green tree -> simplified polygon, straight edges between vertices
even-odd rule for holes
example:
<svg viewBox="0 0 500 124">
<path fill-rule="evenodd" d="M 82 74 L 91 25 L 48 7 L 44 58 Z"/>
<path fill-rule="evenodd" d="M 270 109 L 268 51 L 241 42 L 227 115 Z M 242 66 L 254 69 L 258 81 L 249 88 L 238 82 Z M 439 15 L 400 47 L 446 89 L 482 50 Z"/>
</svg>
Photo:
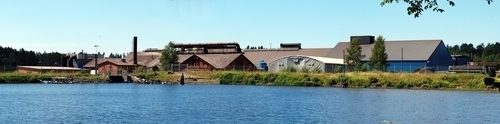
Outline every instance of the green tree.
<svg viewBox="0 0 500 124">
<path fill-rule="evenodd" d="M 170 70 L 170 65 L 173 64 L 177 64 L 179 59 L 178 57 L 178 53 L 176 49 L 174 47 L 174 42 L 170 41 L 165 47 L 162 53 L 160 60 L 161 65 L 164 71 L 165 70 Z"/>
<path fill-rule="evenodd" d="M 401 1 L 410 5 L 407 7 L 407 11 L 408 15 L 413 15 L 414 17 L 415 18 L 416 18 L 423 14 L 421 13 L 429 9 L 433 10 L 432 11 L 443 13 L 445 10 L 439 7 L 438 0 L 383 0 L 382 1 L 380 4 L 382 6 L 395 2 L 398 3 Z M 451 6 L 455 6 L 455 4 L 454 0 L 446 0 L 446 3 L 450 5 Z M 486 0 L 487 3 L 490 4 L 494 1 L 492 0 Z M 440 1 L 445 1 L 443 0 L 439 0 Z"/>
<path fill-rule="evenodd" d="M 370 58 L 369 59 L 368 65 L 369 65 L 375 70 L 381 71 L 385 71 L 385 70 L 387 66 L 387 62 L 388 56 L 386 52 L 385 43 L 385 38 L 381 35 L 379 35 L 375 40 L 374 46 L 372 50 L 371 51 L 372 53 Z"/>
<path fill-rule="evenodd" d="M 346 55 L 345 60 L 349 69 L 349 70 L 354 71 L 360 71 L 362 68 L 363 64 L 361 61 L 364 57 L 364 55 L 362 55 L 362 49 L 360 45 L 360 39 L 358 38 L 353 38 L 352 40 L 351 38 L 350 46 L 347 50 L 348 55 Z"/>
</svg>

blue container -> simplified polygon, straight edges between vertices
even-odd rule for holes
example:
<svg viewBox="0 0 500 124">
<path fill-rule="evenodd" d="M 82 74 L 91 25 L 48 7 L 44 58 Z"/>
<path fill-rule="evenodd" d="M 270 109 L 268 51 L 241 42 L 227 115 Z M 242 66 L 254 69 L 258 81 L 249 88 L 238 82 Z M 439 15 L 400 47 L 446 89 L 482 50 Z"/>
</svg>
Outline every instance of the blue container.
<svg viewBox="0 0 500 124">
<path fill-rule="evenodd" d="M 260 63 L 260 67 L 265 71 L 267 71 L 267 63 L 263 60 L 261 60 Z"/>
</svg>

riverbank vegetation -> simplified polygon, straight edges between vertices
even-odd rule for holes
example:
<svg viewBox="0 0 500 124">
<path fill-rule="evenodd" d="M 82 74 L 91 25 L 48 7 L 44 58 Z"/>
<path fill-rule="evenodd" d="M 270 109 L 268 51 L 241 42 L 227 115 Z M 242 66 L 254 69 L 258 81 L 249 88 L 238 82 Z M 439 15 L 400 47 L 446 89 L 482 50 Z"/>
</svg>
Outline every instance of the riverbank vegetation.
<svg viewBox="0 0 500 124">
<path fill-rule="evenodd" d="M 351 73 L 341 74 L 343 73 L 331 74 L 292 73 L 290 72 L 275 73 L 259 72 L 219 72 L 214 75 L 219 79 L 220 84 L 235 84 L 258 85 L 292 86 L 339 86 L 346 85 L 350 87 L 369 88 L 367 87 L 378 88 L 401 88 L 424 89 L 448 89 L 471 90 L 486 90 L 487 88 L 483 81 L 486 75 L 482 74 L 445 74 L 447 73 L 439 74 L 440 73 L 433 74 L 403 73 L 368 72 Z"/>
<path fill-rule="evenodd" d="M 57 73 L 53 73 L 33 74 L 24 74 L 15 72 L 12 72 L 8 73 L 0 73 L 0 83 L 41 83 L 42 80 L 51 80 L 51 78 L 56 77 L 62 77 L 71 78 L 75 81 L 82 82 L 80 83 L 91 82 L 107 82 L 108 79 L 105 77 L 87 74 L 79 73 L 63 73 L 65 74 Z"/>
<path fill-rule="evenodd" d="M 166 81 L 175 81 L 180 79 L 180 75 L 174 74 L 168 74 L 168 72 L 164 71 L 159 71 L 157 72 L 135 72 L 133 75 L 138 77 L 141 78 L 149 80 L 153 80 Z"/>
</svg>

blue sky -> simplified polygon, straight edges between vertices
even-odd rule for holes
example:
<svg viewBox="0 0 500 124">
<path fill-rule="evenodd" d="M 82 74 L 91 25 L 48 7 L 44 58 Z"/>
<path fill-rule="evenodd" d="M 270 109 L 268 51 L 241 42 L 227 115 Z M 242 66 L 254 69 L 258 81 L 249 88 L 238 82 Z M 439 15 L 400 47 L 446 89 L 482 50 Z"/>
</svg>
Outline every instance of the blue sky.
<svg viewBox="0 0 500 124">
<path fill-rule="evenodd" d="M 484 0 L 474 1 L 456 1 L 456 6 L 441 5 L 447 12 L 439 13 L 429 11 L 419 18 L 415 18 L 406 14 L 406 4 L 392 4 L 382 7 L 379 0 L 230 0 L 0 0 L 0 45 L 39 51 L 77 52 L 83 50 L 89 52 L 95 52 L 94 45 L 99 45 L 98 51 L 105 52 L 122 53 L 131 51 L 131 41 L 134 35 L 139 37 L 139 50 L 150 48 L 163 48 L 170 40 L 179 43 L 221 42 L 239 42 L 242 47 L 250 46 L 278 47 L 280 43 L 302 43 L 303 47 L 333 47 L 340 41 L 348 41 L 351 35 L 383 35 L 388 40 L 422 39 L 443 39 L 446 44 L 474 43 L 472 44 L 489 43 L 500 41 L 500 14 L 500 2 L 489 5 Z"/>
</svg>

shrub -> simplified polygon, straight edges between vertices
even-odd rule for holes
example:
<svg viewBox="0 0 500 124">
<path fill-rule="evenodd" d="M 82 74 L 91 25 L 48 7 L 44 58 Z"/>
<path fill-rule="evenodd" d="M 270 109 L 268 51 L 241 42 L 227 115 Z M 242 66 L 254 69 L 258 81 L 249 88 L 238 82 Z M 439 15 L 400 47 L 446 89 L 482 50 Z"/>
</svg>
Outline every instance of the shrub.
<svg viewBox="0 0 500 124">
<path fill-rule="evenodd" d="M 494 85 L 493 84 L 495 81 L 495 79 L 490 77 L 485 77 L 483 80 L 485 85 L 488 86 Z"/>
</svg>

